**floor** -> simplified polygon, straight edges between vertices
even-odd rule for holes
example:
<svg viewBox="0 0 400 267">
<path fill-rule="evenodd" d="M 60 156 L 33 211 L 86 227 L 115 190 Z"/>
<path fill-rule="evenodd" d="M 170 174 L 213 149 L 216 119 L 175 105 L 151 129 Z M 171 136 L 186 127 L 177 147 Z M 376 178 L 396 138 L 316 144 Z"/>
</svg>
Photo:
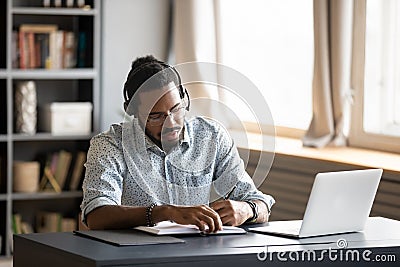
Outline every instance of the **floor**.
<svg viewBox="0 0 400 267">
<path fill-rule="evenodd" d="M 13 266 L 12 262 L 12 258 L 8 258 L 8 259 L 5 258 L 1 258 L 0 261 L 0 267 L 11 267 Z"/>
</svg>

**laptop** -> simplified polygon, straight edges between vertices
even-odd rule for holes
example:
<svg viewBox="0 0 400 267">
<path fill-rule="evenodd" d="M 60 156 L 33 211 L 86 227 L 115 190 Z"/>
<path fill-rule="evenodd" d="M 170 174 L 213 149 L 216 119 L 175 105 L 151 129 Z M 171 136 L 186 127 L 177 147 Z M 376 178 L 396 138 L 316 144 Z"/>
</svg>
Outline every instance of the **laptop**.
<svg viewBox="0 0 400 267">
<path fill-rule="evenodd" d="M 275 221 L 269 222 L 267 226 L 249 228 L 248 230 L 254 232 L 287 236 L 288 237 L 301 238 L 317 236 L 361 231 L 363 230 L 370 213 L 372 206 L 383 171 L 382 169 L 368 169 L 364 170 L 358 170 L 318 173 L 315 178 L 303 218 L 302 220 Z"/>
</svg>

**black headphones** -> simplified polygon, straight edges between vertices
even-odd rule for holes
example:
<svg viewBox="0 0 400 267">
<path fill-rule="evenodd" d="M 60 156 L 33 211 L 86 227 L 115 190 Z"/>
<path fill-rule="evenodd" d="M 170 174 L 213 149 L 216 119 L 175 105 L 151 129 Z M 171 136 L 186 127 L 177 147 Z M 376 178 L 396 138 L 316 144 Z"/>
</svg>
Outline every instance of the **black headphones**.
<svg viewBox="0 0 400 267">
<path fill-rule="evenodd" d="M 177 77 L 178 81 L 179 94 L 181 99 L 184 99 L 185 95 L 186 95 L 188 102 L 188 106 L 187 104 L 186 110 L 189 111 L 190 107 L 190 98 L 187 89 L 182 85 L 182 81 L 180 75 L 176 69 L 172 66 L 164 62 L 156 60 L 157 61 L 154 61 L 148 62 L 140 66 L 134 70 L 132 74 L 128 76 L 132 77 L 140 71 L 144 69 L 146 67 L 153 64 L 158 64 L 162 66 L 166 69 L 170 68 L 174 71 Z M 128 108 L 128 106 L 131 100 L 129 98 L 127 86 L 126 87 L 127 81 L 125 84 L 123 93 L 125 102 L 124 101 L 124 106 L 125 112 Z"/>
</svg>

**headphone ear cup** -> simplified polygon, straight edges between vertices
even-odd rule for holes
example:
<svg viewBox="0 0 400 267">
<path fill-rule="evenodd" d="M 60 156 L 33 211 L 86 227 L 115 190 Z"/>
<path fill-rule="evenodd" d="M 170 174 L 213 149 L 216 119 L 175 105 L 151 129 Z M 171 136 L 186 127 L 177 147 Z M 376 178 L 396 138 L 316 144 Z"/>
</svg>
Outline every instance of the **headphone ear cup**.
<svg viewBox="0 0 400 267">
<path fill-rule="evenodd" d="M 181 85 L 179 85 L 179 91 L 180 97 L 182 100 L 185 96 L 186 89 Z"/>
<path fill-rule="evenodd" d="M 123 105 L 124 107 L 125 112 L 127 112 L 128 106 L 128 104 L 126 100 Z"/>
<path fill-rule="evenodd" d="M 186 88 L 182 86 L 184 94 L 185 96 L 186 94 L 187 99 L 187 103 L 186 110 L 189 111 L 190 109 L 190 98 L 188 92 Z"/>
</svg>

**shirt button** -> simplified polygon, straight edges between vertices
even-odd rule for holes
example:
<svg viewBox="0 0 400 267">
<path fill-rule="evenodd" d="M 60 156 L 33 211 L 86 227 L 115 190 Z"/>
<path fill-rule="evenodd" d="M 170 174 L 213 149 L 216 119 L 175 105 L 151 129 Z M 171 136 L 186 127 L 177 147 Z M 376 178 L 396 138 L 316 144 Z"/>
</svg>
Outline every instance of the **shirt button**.
<svg viewBox="0 0 400 267">
<path fill-rule="evenodd" d="M 172 184 L 171 183 L 167 186 L 170 188 L 172 188 Z"/>
</svg>

